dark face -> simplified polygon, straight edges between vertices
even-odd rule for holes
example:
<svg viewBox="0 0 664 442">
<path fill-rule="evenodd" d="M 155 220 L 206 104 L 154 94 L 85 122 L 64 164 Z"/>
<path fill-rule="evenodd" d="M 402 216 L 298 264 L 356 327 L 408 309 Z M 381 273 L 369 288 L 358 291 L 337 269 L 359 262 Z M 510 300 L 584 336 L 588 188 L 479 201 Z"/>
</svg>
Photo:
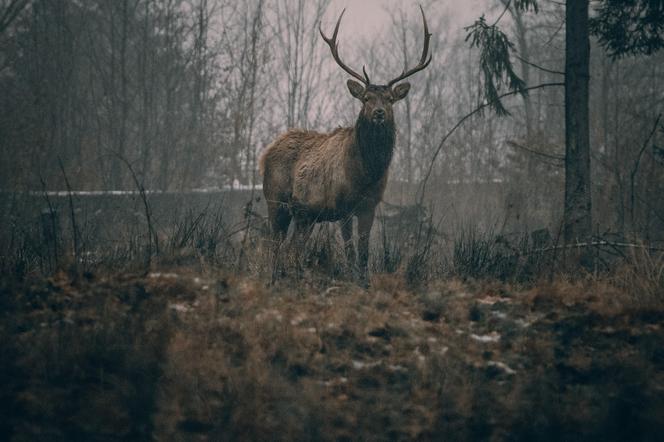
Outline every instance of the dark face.
<svg viewBox="0 0 664 442">
<path fill-rule="evenodd" d="M 385 86 L 369 85 L 366 88 L 359 83 L 353 80 L 348 80 L 347 85 L 352 95 L 363 103 L 361 114 L 363 118 L 376 124 L 382 124 L 393 121 L 393 103 L 406 97 L 410 88 L 410 83 L 402 83 L 397 85 L 392 88 Z"/>
</svg>

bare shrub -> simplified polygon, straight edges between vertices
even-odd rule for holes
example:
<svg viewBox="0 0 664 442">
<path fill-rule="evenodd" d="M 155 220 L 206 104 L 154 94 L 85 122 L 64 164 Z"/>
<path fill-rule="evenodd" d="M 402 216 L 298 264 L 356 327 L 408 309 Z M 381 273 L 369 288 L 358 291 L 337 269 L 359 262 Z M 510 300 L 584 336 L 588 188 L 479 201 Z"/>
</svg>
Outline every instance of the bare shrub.
<svg viewBox="0 0 664 442">
<path fill-rule="evenodd" d="M 632 248 L 625 261 L 617 266 L 616 271 L 612 272 L 608 279 L 612 283 L 633 297 L 633 302 L 646 306 L 649 305 L 661 305 L 664 301 L 664 253 L 656 251 L 651 251 L 646 248 Z"/>
</svg>

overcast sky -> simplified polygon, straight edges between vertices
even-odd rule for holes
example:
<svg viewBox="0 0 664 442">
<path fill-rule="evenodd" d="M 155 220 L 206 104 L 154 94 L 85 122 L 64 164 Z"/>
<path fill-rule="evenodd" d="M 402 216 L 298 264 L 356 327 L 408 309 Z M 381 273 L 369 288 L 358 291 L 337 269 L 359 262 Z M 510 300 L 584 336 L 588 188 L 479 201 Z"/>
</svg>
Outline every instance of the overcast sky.
<svg viewBox="0 0 664 442">
<path fill-rule="evenodd" d="M 332 0 L 324 16 L 324 24 L 332 27 L 342 9 L 346 8 L 342 26 L 345 32 L 353 35 L 357 35 L 361 38 L 375 34 L 390 23 L 389 10 L 400 6 L 404 8 L 413 19 L 419 20 L 418 1 L 414 0 Z M 435 3 L 435 7 L 443 9 L 445 14 L 448 18 L 451 27 L 458 28 L 469 25 L 482 13 L 487 2 L 486 0 L 442 0 Z"/>
</svg>

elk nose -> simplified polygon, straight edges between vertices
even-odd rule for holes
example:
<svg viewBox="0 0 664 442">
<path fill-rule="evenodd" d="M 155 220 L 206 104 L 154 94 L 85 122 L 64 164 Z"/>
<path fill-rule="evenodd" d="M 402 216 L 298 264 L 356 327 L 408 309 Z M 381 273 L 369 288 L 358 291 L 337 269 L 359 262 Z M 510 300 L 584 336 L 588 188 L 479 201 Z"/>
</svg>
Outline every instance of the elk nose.
<svg viewBox="0 0 664 442">
<path fill-rule="evenodd" d="M 385 110 L 383 109 L 375 109 L 373 113 L 373 117 L 377 119 L 384 119 L 385 117 Z"/>
</svg>

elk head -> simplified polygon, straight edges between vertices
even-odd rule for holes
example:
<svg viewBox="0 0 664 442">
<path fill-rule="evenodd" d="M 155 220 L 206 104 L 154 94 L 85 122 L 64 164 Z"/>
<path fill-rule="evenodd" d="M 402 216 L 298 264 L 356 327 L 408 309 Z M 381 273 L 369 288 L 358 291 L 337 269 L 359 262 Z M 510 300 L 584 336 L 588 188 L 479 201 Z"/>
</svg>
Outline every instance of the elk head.
<svg viewBox="0 0 664 442">
<path fill-rule="evenodd" d="M 395 84 L 427 67 L 433 58 L 429 53 L 430 34 L 424 12 L 420 5 L 423 22 L 424 32 L 424 45 L 419 64 L 413 68 L 404 71 L 397 77 L 384 85 L 378 85 L 372 84 L 364 66 L 362 70 L 363 75 L 359 74 L 344 63 L 339 56 L 337 37 L 340 25 L 345 9 L 341 13 L 335 27 L 332 37 L 328 38 L 319 26 L 320 34 L 329 47 L 333 57 L 339 66 L 358 81 L 348 80 L 347 85 L 351 95 L 362 102 L 363 106 L 359 117 L 378 126 L 393 122 L 393 115 L 392 104 L 406 97 L 410 89 L 410 84 L 406 82 Z"/>
</svg>

